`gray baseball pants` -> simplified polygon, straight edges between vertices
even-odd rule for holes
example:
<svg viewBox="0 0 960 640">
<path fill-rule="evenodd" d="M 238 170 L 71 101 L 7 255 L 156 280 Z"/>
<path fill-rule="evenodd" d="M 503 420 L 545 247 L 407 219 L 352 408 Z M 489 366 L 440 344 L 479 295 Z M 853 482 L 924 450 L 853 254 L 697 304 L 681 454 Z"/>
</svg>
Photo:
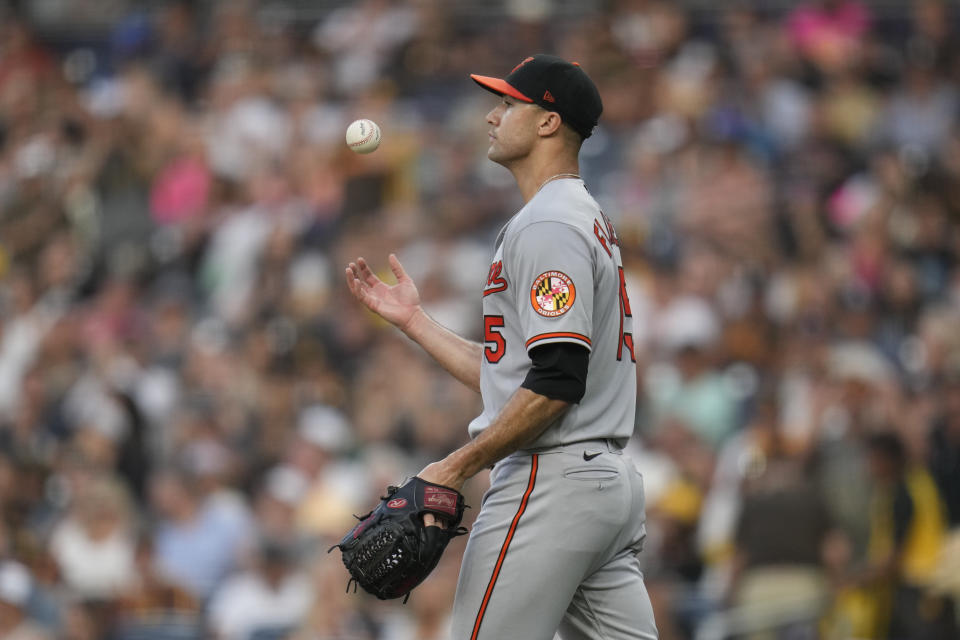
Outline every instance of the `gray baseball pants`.
<svg viewBox="0 0 960 640">
<path fill-rule="evenodd" d="M 642 478 L 633 465 L 609 440 L 595 440 L 542 450 L 520 451 L 500 461 L 491 472 L 491 483 L 465 549 L 453 612 L 452 640 L 551 640 L 557 631 L 564 640 L 656 640 L 658 633 L 636 554 L 640 551 L 645 534 Z"/>
</svg>

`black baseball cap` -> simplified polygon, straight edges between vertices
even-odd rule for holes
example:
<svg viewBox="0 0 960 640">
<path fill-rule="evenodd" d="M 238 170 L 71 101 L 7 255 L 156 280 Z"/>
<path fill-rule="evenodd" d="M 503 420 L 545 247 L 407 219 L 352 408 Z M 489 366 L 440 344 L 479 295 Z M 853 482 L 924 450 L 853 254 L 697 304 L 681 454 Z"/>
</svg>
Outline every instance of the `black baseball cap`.
<svg viewBox="0 0 960 640">
<path fill-rule="evenodd" d="M 584 138 L 588 138 L 597 124 L 603 108 L 599 93 L 593 82 L 576 62 L 569 62 L 559 57 L 546 54 L 537 54 L 527 58 L 513 69 L 504 79 L 471 74 L 471 78 L 484 88 L 498 95 L 507 95 L 523 102 L 536 104 L 549 111 L 557 112 L 565 122 Z"/>
</svg>

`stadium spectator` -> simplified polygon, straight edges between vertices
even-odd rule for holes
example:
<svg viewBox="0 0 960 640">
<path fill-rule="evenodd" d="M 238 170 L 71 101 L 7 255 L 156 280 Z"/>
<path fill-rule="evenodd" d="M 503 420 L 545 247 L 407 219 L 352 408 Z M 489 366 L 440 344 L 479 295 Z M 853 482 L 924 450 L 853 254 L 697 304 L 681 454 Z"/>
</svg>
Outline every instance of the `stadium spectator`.
<svg viewBox="0 0 960 640">
<path fill-rule="evenodd" d="M 306 614 L 314 598 L 313 588 L 308 575 L 297 567 L 298 561 L 290 544 L 266 540 L 259 546 L 252 561 L 253 565 L 250 570 L 238 573 L 226 580 L 213 595 L 209 607 L 209 619 L 216 637 L 225 640 L 262 640 L 286 637 Z"/>
<path fill-rule="evenodd" d="M 51 637 L 42 628 L 31 621 L 26 612 L 26 606 L 31 593 L 32 583 L 31 577 L 27 569 L 20 564 L 12 561 L 4 561 L 0 567 L 0 633 L 6 638 L 13 640 L 46 640 Z"/>
<path fill-rule="evenodd" d="M 115 479 L 98 478 L 75 498 L 71 512 L 58 524 L 51 537 L 50 551 L 68 588 L 84 599 L 96 600 L 113 599 L 132 586 L 136 578 L 134 565 L 135 539 L 128 498 L 124 489 Z"/>
</svg>

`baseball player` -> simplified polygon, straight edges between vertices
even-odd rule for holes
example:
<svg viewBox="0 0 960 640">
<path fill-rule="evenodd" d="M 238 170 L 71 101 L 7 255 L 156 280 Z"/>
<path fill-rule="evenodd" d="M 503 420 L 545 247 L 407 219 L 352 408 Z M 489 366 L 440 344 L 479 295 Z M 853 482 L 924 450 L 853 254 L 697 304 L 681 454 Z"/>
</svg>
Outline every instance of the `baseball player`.
<svg viewBox="0 0 960 640">
<path fill-rule="evenodd" d="M 488 158 L 512 171 L 526 204 L 501 229 L 482 296 L 484 344 L 469 342 L 439 325 L 422 310 L 416 286 L 393 254 L 388 260 L 398 283 L 391 286 L 378 279 L 361 257 L 345 270 L 352 294 L 419 344 L 458 380 L 481 393 L 484 412 L 469 424 L 471 442 L 420 472 L 420 478 L 458 489 L 481 469 L 492 467 L 491 481 L 465 550 L 454 604 L 452 637 L 456 640 L 550 640 L 558 630 L 563 639 L 657 639 L 655 622 L 636 556 L 645 535 L 642 479 L 620 452 L 633 430 L 636 382 L 630 314 L 617 235 L 578 175 L 578 150 L 598 121 L 603 106 L 595 85 L 578 65 L 547 54 L 527 57 L 504 78 L 471 75 L 473 81 L 502 98 L 485 119 L 490 124 Z"/>
</svg>

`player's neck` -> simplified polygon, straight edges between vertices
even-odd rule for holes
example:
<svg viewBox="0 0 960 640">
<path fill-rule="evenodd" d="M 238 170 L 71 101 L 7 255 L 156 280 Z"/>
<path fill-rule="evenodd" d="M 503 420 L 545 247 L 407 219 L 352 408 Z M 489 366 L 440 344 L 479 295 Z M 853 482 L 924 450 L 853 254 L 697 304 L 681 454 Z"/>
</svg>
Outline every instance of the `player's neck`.
<svg viewBox="0 0 960 640">
<path fill-rule="evenodd" d="M 510 167 L 520 189 L 524 202 L 529 202 L 541 188 L 553 180 L 579 176 L 579 167 L 575 158 L 556 156 L 547 162 L 531 163 L 525 165 Z"/>
</svg>

